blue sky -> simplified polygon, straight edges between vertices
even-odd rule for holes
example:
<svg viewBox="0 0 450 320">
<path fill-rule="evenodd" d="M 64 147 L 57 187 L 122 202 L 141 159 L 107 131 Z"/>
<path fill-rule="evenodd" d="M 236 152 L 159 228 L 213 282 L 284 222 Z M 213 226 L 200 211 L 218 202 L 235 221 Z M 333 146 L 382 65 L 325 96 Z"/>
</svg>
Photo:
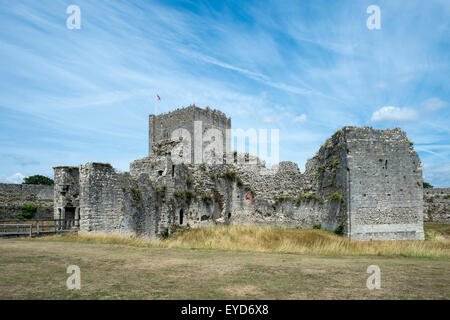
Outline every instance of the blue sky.
<svg viewBox="0 0 450 320">
<path fill-rule="evenodd" d="M 303 172 L 306 162 L 335 130 L 345 125 L 372 126 L 376 128 L 402 127 L 413 142 L 422 160 L 425 180 L 436 186 L 450 187 L 450 2 L 446 0 L 412 1 L 345 0 L 337 1 L 124 1 L 0 0 L 0 181 L 17 183 L 23 175 L 42 174 L 52 177 L 54 165 L 76 165 L 91 161 L 107 162 L 126 172 L 130 162 L 147 155 L 147 138 L 148 114 L 167 111 L 192 104 L 220 109 L 232 118 L 232 128 L 278 128 L 280 132 L 280 160 L 296 161 Z M 81 30 L 68 30 L 66 9 L 71 3 L 81 8 Z M 381 12 L 381 30 L 369 30 L 366 25 L 368 5 L 379 5 Z"/>
</svg>

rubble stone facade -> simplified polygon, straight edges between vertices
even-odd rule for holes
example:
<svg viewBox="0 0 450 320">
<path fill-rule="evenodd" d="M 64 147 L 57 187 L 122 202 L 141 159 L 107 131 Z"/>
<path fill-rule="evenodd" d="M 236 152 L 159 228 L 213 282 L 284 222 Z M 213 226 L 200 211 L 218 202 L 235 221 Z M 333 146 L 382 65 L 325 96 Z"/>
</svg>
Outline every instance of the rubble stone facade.
<svg viewBox="0 0 450 320">
<path fill-rule="evenodd" d="M 411 143 L 401 129 L 376 130 L 370 127 L 344 127 L 327 140 L 314 157 L 307 162 L 305 172 L 301 173 L 297 165 L 292 162 L 283 162 L 266 169 L 264 162 L 252 155 L 230 152 L 230 134 L 231 120 L 219 111 L 190 106 L 164 115 L 150 116 L 149 131 L 149 156 L 131 163 L 129 172 L 119 173 L 108 164 L 88 163 L 77 168 L 55 167 L 55 217 L 67 216 L 68 212 L 80 218 L 80 231 L 115 231 L 128 234 L 153 236 L 169 232 L 174 225 L 197 227 L 216 225 L 254 225 L 296 228 L 311 228 L 317 225 L 330 230 L 342 229 L 344 235 L 357 240 L 424 240 L 422 174 L 420 160 Z M 191 161 L 183 163 L 178 162 L 179 146 L 186 141 L 171 133 L 181 128 L 188 130 L 193 141 L 198 140 L 195 121 L 201 121 L 203 133 L 209 128 L 217 129 L 225 138 L 223 144 L 224 157 L 220 156 L 221 161 L 212 163 L 196 163 L 193 146 L 189 149 Z M 202 142 L 202 152 L 205 146 Z"/>
<path fill-rule="evenodd" d="M 424 189 L 424 222 L 450 223 L 450 188 L 434 188 L 430 189 Z"/>
<path fill-rule="evenodd" d="M 16 219 L 22 215 L 21 208 L 23 204 L 33 204 L 37 206 L 37 210 L 34 219 L 49 219 L 53 218 L 53 186 L 49 185 L 37 185 L 15 184 L 6 184 L 0 183 L 0 220 Z"/>
</svg>

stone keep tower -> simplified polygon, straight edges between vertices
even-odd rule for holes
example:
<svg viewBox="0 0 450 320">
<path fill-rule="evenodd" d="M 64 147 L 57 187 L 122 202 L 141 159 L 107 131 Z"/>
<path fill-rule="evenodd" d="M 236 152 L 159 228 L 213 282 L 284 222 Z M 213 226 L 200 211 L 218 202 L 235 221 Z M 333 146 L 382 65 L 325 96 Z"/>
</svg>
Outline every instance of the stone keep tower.
<svg viewBox="0 0 450 320">
<path fill-rule="evenodd" d="M 195 106 L 190 106 L 188 107 L 164 114 L 149 116 L 149 155 L 152 155 L 154 152 L 153 148 L 155 144 L 164 140 L 171 138 L 173 132 L 178 129 L 184 129 L 189 132 L 191 139 L 191 161 L 194 162 L 194 141 L 198 141 L 199 137 L 194 135 L 194 131 L 200 129 L 203 135 L 210 129 L 217 129 L 222 133 L 223 141 L 223 152 L 230 151 L 230 142 L 227 138 L 227 129 L 231 129 L 231 118 L 227 118 L 225 114 L 218 110 L 212 110 L 208 107 L 202 109 Z M 206 147 L 203 143 L 202 148 Z"/>
</svg>

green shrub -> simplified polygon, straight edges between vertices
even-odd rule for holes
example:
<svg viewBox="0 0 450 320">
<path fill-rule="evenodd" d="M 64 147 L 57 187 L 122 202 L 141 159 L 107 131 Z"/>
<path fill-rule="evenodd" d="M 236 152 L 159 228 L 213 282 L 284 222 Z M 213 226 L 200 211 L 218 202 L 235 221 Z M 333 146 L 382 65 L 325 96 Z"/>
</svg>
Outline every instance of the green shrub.
<svg viewBox="0 0 450 320">
<path fill-rule="evenodd" d="M 166 184 L 162 185 L 156 189 L 156 193 L 157 195 L 162 197 L 163 198 L 165 197 L 166 193 L 166 185 L 164 185 Z"/>
<path fill-rule="evenodd" d="M 339 163 L 338 159 L 334 159 L 333 164 L 332 162 L 332 167 L 337 168 L 339 168 Z"/>
<path fill-rule="evenodd" d="M 183 195 L 184 194 L 177 189 L 176 188 L 173 192 L 174 197 L 179 198 L 181 198 Z"/>
<path fill-rule="evenodd" d="M 277 205 L 277 204 L 282 202 L 286 200 L 293 200 L 293 197 L 292 196 L 284 195 L 277 195 L 279 196 L 274 196 L 274 200 L 275 200 L 274 204 Z"/>
<path fill-rule="evenodd" d="M 317 229 L 320 230 L 321 228 L 321 224 L 317 224 L 313 226 L 313 229 Z"/>
<path fill-rule="evenodd" d="M 178 198 L 176 199 L 178 200 L 182 200 L 187 205 L 189 205 L 191 202 L 196 196 L 194 192 L 190 190 L 180 191 L 176 189 L 173 192 L 174 197 Z"/>
<path fill-rule="evenodd" d="M 141 190 L 138 188 L 131 186 L 130 185 L 130 190 L 131 190 L 135 198 L 138 198 L 136 199 L 141 200 L 142 196 Z"/>
<path fill-rule="evenodd" d="M 313 193 L 303 194 L 301 192 L 296 200 L 297 205 L 298 205 L 304 200 L 313 200 L 317 201 L 322 204 L 323 204 L 324 200 L 315 194 Z"/>
<path fill-rule="evenodd" d="M 337 200 L 341 202 L 343 204 L 345 203 L 344 196 L 341 194 L 337 192 L 334 193 L 327 198 L 329 200 Z"/>
<path fill-rule="evenodd" d="M 22 205 L 21 210 L 21 214 L 19 217 L 19 218 L 26 219 L 32 219 L 35 215 L 37 211 L 38 206 L 32 203 L 26 203 Z"/>
<path fill-rule="evenodd" d="M 423 188 L 429 189 L 427 188 L 433 188 L 433 187 L 430 183 L 426 182 L 423 182 Z"/>
<path fill-rule="evenodd" d="M 184 195 L 184 199 L 186 200 L 187 204 L 190 204 L 191 202 L 195 197 L 195 193 L 190 190 L 185 190 Z"/>
<path fill-rule="evenodd" d="M 212 196 L 209 194 L 204 194 L 201 196 L 201 200 L 207 204 L 207 205 L 211 205 L 213 201 L 212 200 Z"/>
<path fill-rule="evenodd" d="M 168 227 L 166 227 L 162 229 L 158 236 L 159 236 L 160 239 L 164 240 L 168 238 L 169 238 L 170 232 Z"/>
<path fill-rule="evenodd" d="M 338 235 L 342 236 L 344 233 L 345 225 L 342 221 L 339 225 L 334 231 L 335 234 Z"/>
<path fill-rule="evenodd" d="M 225 178 L 230 180 L 234 180 L 236 176 L 236 173 L 233 171 L 232 171 L 227 168 L 225 172 L 223 172 L 220 176 L 221 178 Z"/>
</svg>

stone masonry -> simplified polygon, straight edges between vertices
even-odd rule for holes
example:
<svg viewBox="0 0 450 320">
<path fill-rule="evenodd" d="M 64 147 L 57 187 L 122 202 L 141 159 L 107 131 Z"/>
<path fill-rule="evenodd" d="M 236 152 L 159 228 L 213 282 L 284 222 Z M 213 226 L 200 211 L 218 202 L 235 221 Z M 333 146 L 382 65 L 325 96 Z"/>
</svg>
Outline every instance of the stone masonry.
<svg viewBox="0 0 450 320">
<path fill-rule="evenodd" d="M 34 219 L 51 219 L 53 216 L 53 191 L 54 187 L 50 185 L 37 185 L 15 184 L 6 184 L 0 183 L 0 220 L 9 219 L 17 219 L 21 214 L 21 207 L 25 204 L 33 204 L 37 206 L 37 211 Z"/>
<path fill-rule="evenodd" d="M 432 189 L 424 189 L 424 222 L 450 223 L 450 188 L 436 188 Z"/>
<path fill-rule="evenodd" d="M 149 118 L 149 156 L 131 163 L 129 172 L 119 173 L 108 164 L 90 163 L 76 167 L 55 167 L 55 217 L 80 217 L 80 231 L 102 231 L 151 236 L 170 232 L 174 225 L 196 227 L 218 225 L 254 225 L 296 228 L 311 228 L 316 225 L 331 230 L 342 227 L 344 235 L 356 240 L 424 240 L 422 175 L 420 160 L 402 129 L 375 130 L 370 127 L 344 127 L 327 140 L 314 157 L 307 162 L 305 172 L 301 173 L 294 162 L 282 162 L 267 169 L 263 161 L 250 154 L 230 152 L 230 134 L 231 120 L 219 111 L 191 106 L 170 113 Z M 207 129 L 213 129 L 224 137 L 223 148 L 211 150 L 197 135 Z M 192 144 L 185 148 L 187 140 L 200 141 L 202 152 L 208 151 L 217 160 L 200 164 Z M 179 135 L 180 129 L 185 129 L 189 137 Z M 188 162 L 179 162 L 180 158 L 187 156 Z"/>
</svg>

